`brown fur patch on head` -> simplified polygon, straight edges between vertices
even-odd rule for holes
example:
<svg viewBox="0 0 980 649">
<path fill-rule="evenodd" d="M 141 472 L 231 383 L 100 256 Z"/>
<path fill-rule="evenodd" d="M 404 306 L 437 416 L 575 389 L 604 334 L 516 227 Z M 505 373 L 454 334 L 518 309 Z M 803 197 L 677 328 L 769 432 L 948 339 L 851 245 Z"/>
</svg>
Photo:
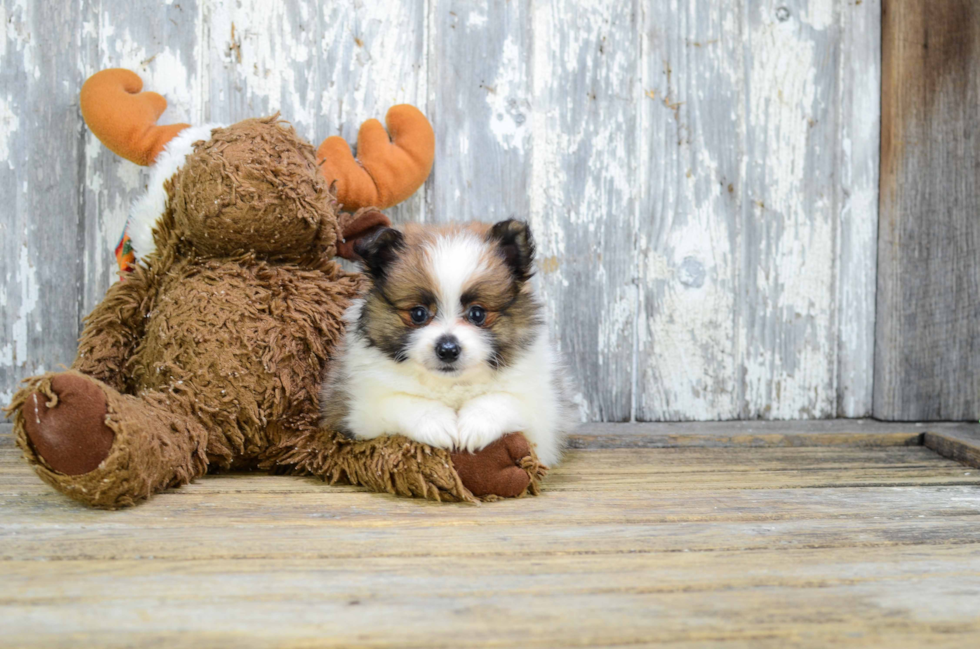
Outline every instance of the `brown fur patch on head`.
<svg viewBox="0 0 980 649">
<path fill-rule="evenodd" d="M 494 356 L 491 362 L 497 367 L 508 366 L 530 345 L 541 322 L 541 307 L 534 294 L 530 283 L 535 250 L 533 238 L 529 226 L 521 221 L 505 220 L 491 226 L 487 225 L 479 231 L 488 246 L 487 272 L 464 287 L 461 302 L 477 303 L 487 309 L 488 327 L 491 331 Z"/>
<path fill-rule="evenodd" d="M 434 315 L 437 309 L 434 277 L 429 273 L 421 237 L 422 229 L 414 226 L 401 229 L 402 238 L 393 260 L 382 268 L 376 268 L 371 273 L 373 281 L 365 299 L 358 325 L 358 331 L 369 344 L 377 348 L 394 360 L 401 362 L 406 359 L 405 353 L 409 336 L 416 326 L 412 324 L 409 311 L 416 306 L 424 306 Z"/>
<path fill-rule="evenodd" d="M 532 343 L 537 328 L 541 323 L 540 306 L 528 281 L 517 277 L 491 243 L 486 258 L 487 270 L 477 275 L 465 284 L 461 296 L 461 308 L 464 315 L 471 306 L 479 306 L 486 310 L 486 321 L 482 328 L 488 333 L 493 351 L 490 363 L 495 369 L 510 365 Z"/>
<path fill-rule="evenodd" d="M 175 228 L 198 253 L 208 256 L 226 256 L 245 253 L 256 253 L 267 257 L 288 258 L 304 257 L 313 252 L 325 256 L 333 256 L 337 237 L 336 204 L 316 166 L 314 148 L 296 135 L 294 129 L 276 117 L 244 120 L 227 128 L 214 129 L 211 139 L 199 144 L 175 177 L 169 193 Z"/>
</svg>

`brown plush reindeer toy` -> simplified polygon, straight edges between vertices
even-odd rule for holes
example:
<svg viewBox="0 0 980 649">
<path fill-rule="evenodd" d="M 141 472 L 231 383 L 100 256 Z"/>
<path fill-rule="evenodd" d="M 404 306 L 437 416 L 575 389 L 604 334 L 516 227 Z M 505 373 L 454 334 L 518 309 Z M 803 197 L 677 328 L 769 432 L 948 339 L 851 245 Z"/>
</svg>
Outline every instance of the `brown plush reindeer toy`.
<svg viewBox="0 0 980 649">
<path fill-rule="evenodd" d="M 115 508 L 133 504 L 167 488 L 182 485 L 210 470 L 251 469 L 319 476 L 330 482 L 356 484 L 395 494 L 454 500 L 523 495 L 536 489 L 539 467 L 524 436 L 516 432 L 476 454 L 452 454 L 396 436 L 356 443 L 318 426 L 318 385 L 343 326 L 342 313 L 363 286 L 361 276 L 345 272 L 334 259 L 335 253 L 353 259 L 352 241 L 389 222 L 378 210 L 408 198 L 430 173 L 435 139 L 427 119 L 413 106 L 394 106 L 387 115 L 388 131 L 375 119 L 361 125 L 357 161 L 342 138 L 327 138 L 317 152 L 278 117 L 245 120 L 227 127 L 154 124 L 167 104 L 159 94 L 141 91 L 142 81 L 130 70 L 112 69 L 91 76 L 81 91 L 81 113 L 94 134 L 116 154 L 152 168 L 148 192 L 134 207 L 129 229 L 139 260 L 87 318 L 72 370 L 29 378 L 10 406 L 18 445 L 41 478 L 70 497 L 93 506 Z"/>
</svg>

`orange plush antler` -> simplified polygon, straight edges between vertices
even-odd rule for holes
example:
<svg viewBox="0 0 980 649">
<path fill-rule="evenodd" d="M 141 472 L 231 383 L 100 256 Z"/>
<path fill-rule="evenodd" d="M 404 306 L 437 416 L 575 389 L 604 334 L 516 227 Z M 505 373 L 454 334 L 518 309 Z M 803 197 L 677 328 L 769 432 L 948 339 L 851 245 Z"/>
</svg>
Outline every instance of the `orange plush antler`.
<svg viewBox="0 0 980 649">
<path fill-rule="evenodd" d="M 357 147 L 358 159 L 354 158 L 346 141 L 337 135 L 323 141 L 317 150 L 317 160 L 324 178 L 331 184 L 336 183 L 337 198 L 345 210 L 352 211 L 369 206 L 383 209 L 405 200 L 425 181 L 432 167 L 435 145 L 432 127 L 424 115 L 415 107 L 408 105 L 396 105 L 389 110 L 386 117 L 387 131 L 376 118 L 364 122 L 359 130 Z"/>
<path fill-rule="evenodd" d="M 156 121 L 166 108 L 167 102 L 161 95 L 151 92 L 140 92 L 143 84 L 139 76 L 129 70 L 116 68 L 100 71 L 86 80 L 81 90 L 80 101 L 82 115 L 87 125 L 105 146 L 118 155 L 140 165 L 146 166 L 152 163 L 170 140 L 190 125 L 180 124 L 157 126 Z"/>
</svg>

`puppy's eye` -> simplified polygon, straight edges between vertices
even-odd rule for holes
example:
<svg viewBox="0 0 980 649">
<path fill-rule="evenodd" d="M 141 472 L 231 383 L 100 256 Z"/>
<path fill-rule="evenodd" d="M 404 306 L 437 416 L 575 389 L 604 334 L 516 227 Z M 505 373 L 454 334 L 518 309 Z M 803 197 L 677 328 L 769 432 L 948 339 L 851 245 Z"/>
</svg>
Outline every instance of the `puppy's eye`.
<svg viewBox="0 0 980 649">
<path fill-rule="evenodd" d="M 474 305 L 467 310 L 467 320 L 477 326 L 481 326 L 485 324 L 487 314 L 485 309 L 482 306 Z"/>
<path fill-rule="evenodd" d="M 422 325 L 426 323 L 429 319 L 429 312 L 427 308 L 423 306 L 416 306 L 409 310 L 409 315 L 413 324 Z"/>
</svg>

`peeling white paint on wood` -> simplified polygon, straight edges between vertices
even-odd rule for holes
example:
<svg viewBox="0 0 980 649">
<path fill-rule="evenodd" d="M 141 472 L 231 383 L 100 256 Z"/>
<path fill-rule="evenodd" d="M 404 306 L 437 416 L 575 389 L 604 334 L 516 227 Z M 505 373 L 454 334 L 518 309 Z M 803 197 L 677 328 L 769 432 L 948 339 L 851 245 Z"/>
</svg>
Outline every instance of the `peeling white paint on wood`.
<svg viewBox="0 0 980 649">
<path fill-rule="evenodd" d="M 268 2 L 261 0 L 213 0 L 204 4 L 209 36 L 205 56 L 209 57 L 209 76 L 210 122 L 231 123 L 244 118 L 270 114 L 278 110 L 302 132 L 308 134 L 314 127 L 316 94 L 316 5 L 305 2 Z"/>
<path fill-rule="evenodd" d="M 838 185 L 838 273 L 837 290 L 838 312 L 838 368 L 837 373 L 838 417 L 863 417 L 871 415 L 873 402 L 877 267 L 878 203 L 881 116 L 881 0 L 865 0 L 861 3 L 848 3 L 840 9 L 841 38 L 839 139 L 840 175 Z"/>
<path fill-rule="evenodd" d="M 435 164 L 427 195 L 427 214 L 436 222 L 459 220 L 497 221 L 506 218 L 529 218 L 528 196 L 532 99 L 530 34 L 532 30 L 529 2 L 476 3 L 453 0 L 434 0 L 429 3 L 430 30 L 428 44 L 428 95 L 427 114 L 433 122 L 437 144 Z"/>
<path fill-rule="evenodd" d="M 469 3 L 456 0 L 320 3 L 309 0 L 187 0 L 150 5 L 123 0 L 81 0 L 65 10 L 23 0 L 0 0 L 5 37 L 0 52 L 0 269 L 0 400 L 7 401 L 18 378 L 72 359 L 79 321 L 116 277 L 113 250 L 133 200 L 145 188 L 146 172 L 106 151 L 79 120 L 76 94 L 85 77 L 104 67 L 128 67 L 170 102 L 162 121 L 228 122 L 278 111 L 314 144 L 338 132 L 353 143 L 359 123 L 405 101 L 423 107 L 438 133 L 435 169 L 424 189 L 393 212 L 395 221 L 528 218 L 539 241 L 539 274 L 550 326 L 580 385 L 576 399 L 585 417 L 600 420 L 783 418 L 867 415 L 871 406 L 876 256 L 880 0 L 782 0 L 775 2 L 566 0 Z"/>
<path fill-rule="evenodd" d="M 639 319 L 640 379 L 637 415 L 643 419 L 797 418 L 868 414 L 872 382 L 874 249 L 877 142 L 878 24 L 875 7 L 823 1 L 804 2 L 720 3 L 708 0 L 679 10 L 671 3 L 655 3 L 645 15 L 644 132 L 650 133 L 641 160 L 641 224 L 640 254 L 645 318 Z M 859 170 L 842 178 L 837 161 L 851 165 L 856 138 Z"/>
<path fill-rule="evenodd" d="M 382 121 L 391 106 L 401 103 L 415 104 L 432 116 L 427 107 L 427 4 L 422 0 L 403 0 L 397 3 L 382 2 L 322 3 L 318 16 L 317 75 L 317 118 L 315 131 L 307 135 L 315 144 L 332 135 L 340 135 L 354 144 L 360 123 L 373 117 Z M 432 181 L 410 199 L 388 212 L 395 222 L 424 220 L 426 196 Z"/>
<path fill-rule="evenodd" d="M 6 161 L 9 167 L 12 168 L 13 162 L 10 154 L 9 145 L 10 137 L 18 131 L 20 124 L 18 117 L 11 109 L 9 101 L 0 96 L 0 160 Z"/>
<path fill-rule="evenodd" d="M 0 215 L 0 307 L 0 401 L 8 401 L 19 379 L 71 359 L 77 334 L 79 291 L 84 277 L 77 259 L 79 220 L 77 109 L 73 106 L 78 87 L 73 85 L 76 50 L 51 44 L 74 43 L 80 8 L 22 1 L 3 1 L 0 15 L 3 19 L 4 40 L 0 48 L 0 122 L 3 144 L 0 148 L 0 195 L 3 199 Z"/>
<path fill-rule="evenodd" d="M 638 320 L 638 371 L 637 418 L 660 420 L 737 418 L 734 311 L 737 297 L 736 254 L 735 250 L 743 155 L 740 136 L 743 66 L 743 49 L 739 4 L 708 1 L 697 2 L 682 12 L 662 1 L 649 6 L 643 17 L 644 65 L 639 108 L 644 132 L 637 185 L 640 197 L 638 263 L 642 317 Z"/>
<path fill-rule="evenodd" d="M 636 158 L 636 96 L 639 62 L 638 6 L 627 2 L 577 2 L 557 0 L 535 4 L 531 22 L 533 30 L 533 85 L 531 197 L 531 221 L 540 243 L 542 262 L 541 282 L 548 299 L 548 316 L 560 349 L 575 374 L 587 418 L 611 421 L 630 420 L 633 408 L 634 345 L 637 307 L 634 265 L 636 195 L 633 186 Z"/>
<path fill-rule="evenodd" d="M 159 123 L 199 123 L 203 121 L 205 100 L 202 96 L 199 58 L 203 7 L 193 0 L 185 0 L 164 7 L 114 0 L 110 2 L 83 1 L 83 21 L 75 82 L 79 84 L 90 75 L 102 69 L 113 67 L 128 68 L 138 73 L 144 81 L 144 89 L 156 91 L 167 98 L 168 105 Z M 99 302 L 107 286 L 118 278 L 114 252 L 134 200 L 144 191 L 148 175 L 146 170 L 120 158 L 109 151 L 79 122 L 79 135 L 84 138 L 83 185 L 82 189 L 85 279 L 81 313 L 85 314 Z"/>
<path fill-rule="evenodd" d="M 746 158 L 739 231 L 739 288 L 737 362 L 740 368 L 739 415 L 743 418 L 768 418 L 787 419 L 834 416 L 837 410 L 835 385 L 837 338 L 834 283 L 835 185 L 835 124 L 838 42 L 836 26 L 822 28 L 808 23 L 811 8 L 824 0 L 765 2 L 751 4 L 745 15 Z"/>
</svg>

